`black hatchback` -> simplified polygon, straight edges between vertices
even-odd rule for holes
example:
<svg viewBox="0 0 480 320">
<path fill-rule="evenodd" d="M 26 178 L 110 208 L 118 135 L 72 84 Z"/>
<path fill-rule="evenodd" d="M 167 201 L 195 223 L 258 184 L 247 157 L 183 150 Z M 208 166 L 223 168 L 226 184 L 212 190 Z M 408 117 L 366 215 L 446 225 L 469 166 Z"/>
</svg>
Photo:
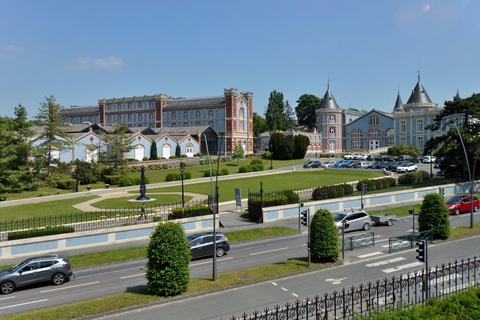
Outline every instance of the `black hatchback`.
<svg viewBox="0 0 480 320">
<path fill-rule="evenodd" d="M 213 232 L 208 232 L 206 233 L 200 233 L 194 234 L 187 236 L 187 240 L 189 244 L 191 255 L 193 259 L 202 257 L 213 256 L 214 245 L 213 240 Z M 228 238 L 222 233 L 216 231 L 216 256 L 219 257 L 223 256 L 230 248 Z"/>
</svg>

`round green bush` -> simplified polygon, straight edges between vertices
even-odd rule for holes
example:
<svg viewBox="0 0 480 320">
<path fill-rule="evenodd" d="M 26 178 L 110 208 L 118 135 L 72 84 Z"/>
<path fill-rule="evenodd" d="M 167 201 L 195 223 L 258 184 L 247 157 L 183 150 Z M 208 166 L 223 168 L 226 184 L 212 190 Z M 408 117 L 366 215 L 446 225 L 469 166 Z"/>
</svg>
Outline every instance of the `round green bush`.
<svg viewBox="0 0 480 320">
<path fill-rule="evenodd" d="M 323 209 L 319 209 L 314 215 L 310 225 L 310 248 L 312 261 L 317 263 L 330 262 L 335 262 L 339 256 L 338 233 L 337 229 L 330 211 Z"/>
<path fill-rule="evenodd" d="M 250 163 L 250 165 L 255 165 L 259 164 L 263 166 L 264 166 L 264 162 L 260 159 L 258 158 L 254 158 L 256 159 L 252 159 Z"/>
<path fill-rule="evenodd" d="M 170 173 L 166 175 L 166 181 L 175 181 L 180 180 L 180 175 L 178 174 Z"/>
<path fill-rule="evenodd" d="M 428 230 L 433 230 L 433 239 L 445 239 L 449 237 L 451 229 L 450 228 L 449 211 L 445 204 L 444 200 L 442 196 L 436 193 L 425 194 L 423 202 L 421 206 L 421 211 L 418 218 L 419 228 L 420 232 Z"/>
<path fill-rule="evenodd" d="M 150 237 L 151 239 L 147 248 L 147 272 L 146 274 L 148 291 L 153 294 L 166 297 L 178 295 L 186 291 L 190 278 L 189 262 L 191 261 L 189 246 L 183 227 L 179 223 L 168 222 L 164 223 L 159 223 Z"/>
</svg>

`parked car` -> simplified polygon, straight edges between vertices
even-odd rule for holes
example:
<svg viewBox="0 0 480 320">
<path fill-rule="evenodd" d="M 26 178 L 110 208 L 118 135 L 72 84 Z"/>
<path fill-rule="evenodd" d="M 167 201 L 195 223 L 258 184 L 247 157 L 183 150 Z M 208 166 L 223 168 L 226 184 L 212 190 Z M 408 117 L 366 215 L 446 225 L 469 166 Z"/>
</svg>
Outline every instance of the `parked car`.
<svg viewBox="0 0 480 320">
<path fill-rule="evenodd" d="M 322 163 L 318 160 L 311 160 L 309 161 L 303 165 L 303 168 L 319 168 L 321 164 Z"/>
<path fill-rule="evenodd" d="M 370 155 L 366 154 L 361 154 L 356 158 L 359 160 L 367 160 L 367 157 Z"/>
<path fill-rule="evenodd" d="M 423 162 L 424 157 L 421 155 L 416 155 L 418 156 L 414 156 L 412 159 L 412 162 L 416 163 L 420 163 Z"/>
<path fill-rule="evenodd" d="M 357 230 L 365 230 L 365 231 L 369 230 L 372 224 L 370 216 L 363 210 L 348 210 L 336 214 L 333 218 L 336 226 L 339 233 L 342 233 L 343 225 L 344 220 L 345 222 L 345 232 Z"/>
<path fill-rule="evenodd" d="M 434 163 L 436 159 L 436 157 L 432 156 L 425 156 L 423 160 L 423 163 Z"/>
<path fill-rule="evenodd" d="M 67 281 L 72 276 L 73 272 L 71 266 L 70 260 L 60 255 L 46 255 L 44 256 L 32 257 L 12 267 L 0 271 L 0 289 L 2 294 L 9 294 L 19 287 L 41 283 L 50 282 L 56 285 L 60 285 Z"/>
<path fill-rule="evenodd" d="M 336 164 L 336 161 L 332 160 L 328 161 L 327 161 L 321 164 L 321 167 L 326 168 L 335 166 L 333 165 Z"/>
<path fill-rule="evenodd" d="M 361 162 L 360 160 L 354 160 L 352 161 L 344 167 L 352 168 L 356 168 L 358 164 L 359 166 Z"/>
<path fill-rule="evenodd" d="M 471 199 L 470 195 L 456 195 L 446 200 L 445 203 L 449 210 L 451 215 L 452 214 L 459 215 L 460 213 L 469 212 L 471 211 L 471 203 L 470 199 Z M 480 202 L 476 196 L 474 196 L 473 199 L 473 209 L 476 213 L 478 211 L 480 204 Z"/>
<path fill-rule="evenodd" d="M 369 155 L 367 158 L 368 161 L 379 161 L 381 160 L 381 156 L 379 155 Z"/>
<path fill-rule="evenodd" d="M 413 157 L 409 155 L 401 155 L 397 157 L 396 157 L 395 161 L 407 161 L 412 162 Z"/>
<path fill-rule="evenodd" d="M 348 160 L 342 160 L 342 161 L 335 163 L 334 166 L 335 167 L 337 168 L 346 166 L 348 164 L 352 161 Z"/>
<path fill-rule="evenodd" d="M 344 155 L 344 159 L 347 160 L 353 160 L 358 158 L 359 154 L 357 153 L 351 153 L 353 154 L 348 154 Z"/>
<path fill-rule="evenodd" d="M 375 162 L 368 167 L 370 169 L 379 169 L 380 167 L 383 163 L 384 162 L 378 161 L 376 162 Z"/>
<path fill-rule="evenodd" d="M 438 164 L 439 164 L 443 161 L 445 157 L 443 156 L 439 157 L 438 156 L 435 160 L 435 163 Z"/>
<path fill-rule="evenodd" d="M 392 171 L 393 172 L 397 172 L 397 168 L 402 165 L 407 163 L 409 162 L 401 161 L 400 162 L 396 162 L 391 164 L 388 168 L 388 170 Z"/>
<path fill-rule="evenodd" d="M 386 155 L 382 155 L 381 160 L 385 162 L 391 162 L 395 161 L 395 158 L 392 156 Z"/>
<path fill-rule="evenodd" d="M 202 257 L 213 256 L 213 249 L 214 245 L 212 232 L 206 232 L 204 233 L 200 233 L 194 234 L 187 236 L 187 241 L 189 242 L 190 252 L 193 259 Z M 216 256 L 219 257 L 223 256 L 230 248 L 228 238 L 222 233 L 216 231 L 216 246 L 217 244 L 216 252 Z"/>
<path fill-rule="evenodd" d="M 356 168 L 360 168 L 365 169 L 369 167 L 370 165 L 370 163 L 363 161 L 358 165 L 357 164 Z"/>
<path fill-rule="evenodd" d="M 416 172 L 418 169 L 416 164 L 412 162 L 406 162 L 408 163 L 404 163 L 397 167 L 396 171 L 400 173 L 406 172 L 404 173 L 412 172 Z"/>
</svg>

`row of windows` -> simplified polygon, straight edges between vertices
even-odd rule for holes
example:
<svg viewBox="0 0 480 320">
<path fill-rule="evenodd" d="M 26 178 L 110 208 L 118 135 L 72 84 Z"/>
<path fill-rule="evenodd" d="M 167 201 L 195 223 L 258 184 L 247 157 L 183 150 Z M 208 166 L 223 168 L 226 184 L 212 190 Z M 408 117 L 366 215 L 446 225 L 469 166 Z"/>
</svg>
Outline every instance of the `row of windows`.
<svg viewBox="0 0 480 320">
<path fill-rule="evenodd" d="M 423 119 L 417 119 L 416 122 L 416 126 L 417 132 L 422 132 L 425 130 L 424 125 Z M 405 120 L 401 120 L 400 123 L 400 132 L 402 133 L 406 133 L 407 131 L 407 121 Z"/>
<path fill-rule="evenodd" d="M 127 110 L 136 109 L 153 108 L 154 106 L 153 101 L 147 101 L 145 102 L 124 102 L 109 104 L 106 105 L 106 110 L 112 110 L 110 111 L 117 110 Z"/>
<path fill-rule="evenodd" d="M 178 119 L 176 118 L 181 119 L 182 112 L 180 111 L 176 112 L 167 112 L 167 119 L 169 114 L 172 117 L 169 119 Z M 193 113 L 194 111 L 183 111 L 183 119 L 188 119 L 189 117 L 189 113 L 191 112 L 192 117 L 193 117 Z M 213 118 L 214 116 L 214 111 L 212 110 L 208 110 L 208 118 Z M 195 116 L 197 118 L 201 118 L 202 116 L 202 112 L 200 111 L 195 111 Z M 178 113 L 178 117 L 177 115 Z"/>
<path fill-rule="evenodd" d="M 180 127 L 201 126 L 205 126 L 206 124 L 206 122 L 197 121 L 196 123 L 191 122 L 192 125 L 189 124 L 189 122 L 178 122 L 166 123 L 166 126 L 169 127 Z M 214 122 L 209 120 L 208 125 L 209 126 L 213 128 L 214 124 Z"/>
<path fill-rule="evenodd" d="M 149 121 L 154 121 L 154 113 L 150 113 L 142 114 L 144 113 L 140 113 L 138 114 L 129 114 L 107 115 L 107 123 L 111 123 L 117 121 L 121 121 L 125 123 L 131 122 L 144 121 L 144 120 Z"/>
<path fill-rule="evenodd" d="M 93 116 L 89 117 L 72 117 L 70 118 L 70 122 L 73 124 L 81 124 L 85 122 L 96 123 L 98 123 L 98 116 Z"/>
</svg>

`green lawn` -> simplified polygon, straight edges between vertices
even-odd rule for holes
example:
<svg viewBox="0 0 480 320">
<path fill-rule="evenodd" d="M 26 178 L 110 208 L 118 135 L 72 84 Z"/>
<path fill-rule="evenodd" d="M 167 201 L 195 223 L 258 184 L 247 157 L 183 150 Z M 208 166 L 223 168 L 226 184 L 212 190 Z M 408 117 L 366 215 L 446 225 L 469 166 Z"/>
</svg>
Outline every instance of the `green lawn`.
<svg viewBox="0 0 480 320">
<path fill-rule="evenodd" d="M 248 198 L 248 190 L 258 192 L 260 188 L 260 182 L 263 182 L 263 188 L 265 192 L 270 192 L 289 189 L 302 189 L 365 179 L 384 176 L 384 173 L 368 172 L 338 171 L 314 170 L 312 171 L 295 171 L 263 176 L 254 176 L 236 179 L 218 181 L 220 202 L 235 200 L 235 188 L 241 188 L 242 198 Z M 185 192 L 190 192 L 208 195 L 211 195 L 211 186 L 209 181 L 204 183 L 188 184 L 184 186 Z M 181 192 L 181 186 L 153 188 L 148 189 L 149 192 Z"/>
<path fill-rule="evenodd" d="M 26 204 L 8 207 L 0 207 L 0 222 L 25 219 L 38 218 L 66 215 L 83 212 L 73 207 L 73 205 L 97 198 L 99 197 L 95 195 L 92 195 L 73 199 L 55 200 L 38 203 Z"/>
<path fill-rule="evenodd" d="M 140 208 L 142 203 L 134 203 L 127 201 L 131 199 L 135 199 L 139 196 L 117 198 L 113 198 L 102 200 L 98 202 L 93 203 L 92 206 L 102 209 L 117 209 Z M 147 193 L 147 196 L 156 200 L 146 202 L 146 206 L 153 206 L 169 204 L 178 203 L 182 202 L 182 194 L 153 194 Z M 188 196 L 184 196 L 184 201 L 186 202 L 194 197 Z M 139 191 L 134 191 L 137 193 Z"/>
</svg>

